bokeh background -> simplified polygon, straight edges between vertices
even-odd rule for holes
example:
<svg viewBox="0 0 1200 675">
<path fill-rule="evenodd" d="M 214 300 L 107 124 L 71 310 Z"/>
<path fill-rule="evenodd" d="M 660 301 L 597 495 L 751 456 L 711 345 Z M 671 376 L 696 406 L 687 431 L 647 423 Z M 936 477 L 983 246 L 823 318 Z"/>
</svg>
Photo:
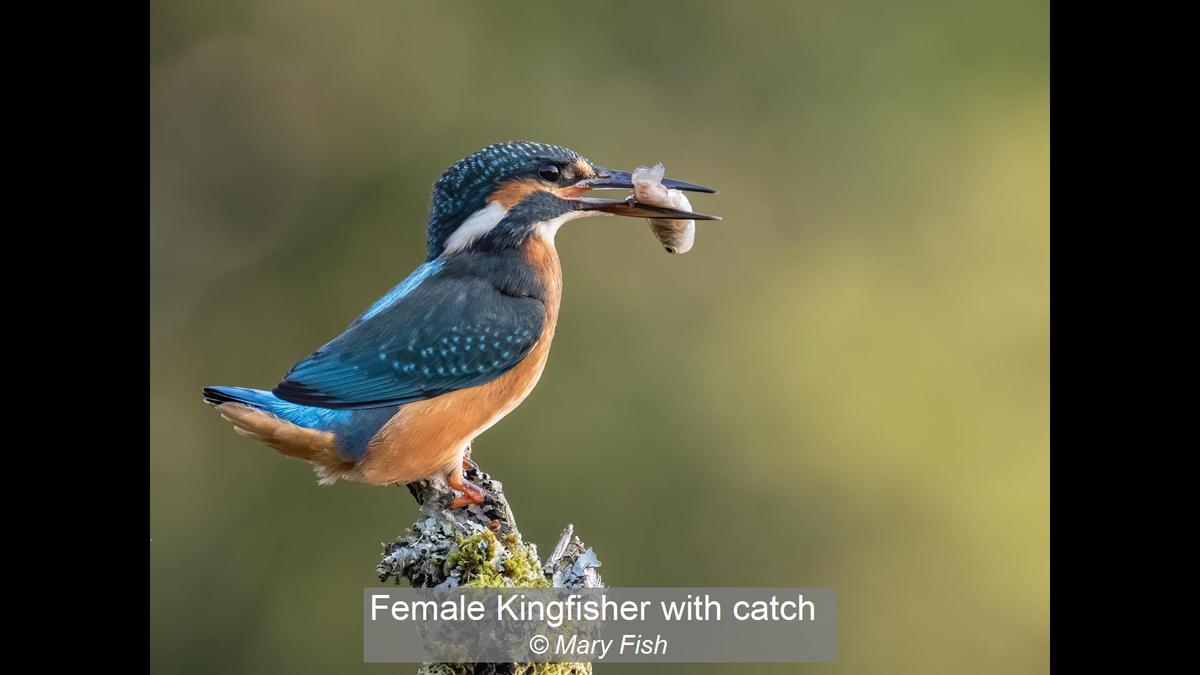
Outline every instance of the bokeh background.
<svg viewBox="0 0 1200 675">
<path fill-rule="evenodd" d="M 835 586 L 839 594 L 839 661 L 836 665 L 600 666 L 598 672 L 1040 673 L 1049 661 L 1049 3 L 1042 1 L 669 2 L 535 3 L 272 0 L 152 0 L 150 41 L 151 185 L 151 666 L 158 673 L 298 673 L 412 672 L 412 666 L 361 664 L 360 589 L 371 584 L 381 546 L 411 523 L 416 509 L 405 490 L 344 484 L 318 489 L 309 467 L 235 435 L 199 398 L 206 383 L 271 387 L 291 364 L 331 337 L 422 260 L 431 183 L 451 162 L 493 141 L 527 139 L 567 145 L 604 165 L 623 168 L 663 161 L 670 175 L 720 187 L 720 195 L 693 197 L 695 207 L 726 219 L 698 225 L 697 246 L 683 257 L 664 254 L 643 220 L 593 219 L 566 226 L 557 238 L 565 275 L 565 301 L 550 364 L 534 395 L 476 443 L 476 458 L 505 484 L 526 536 L 547 551 L 567 521 L 599 552 L 606 581 L 619 586 Z"/>
</svg>

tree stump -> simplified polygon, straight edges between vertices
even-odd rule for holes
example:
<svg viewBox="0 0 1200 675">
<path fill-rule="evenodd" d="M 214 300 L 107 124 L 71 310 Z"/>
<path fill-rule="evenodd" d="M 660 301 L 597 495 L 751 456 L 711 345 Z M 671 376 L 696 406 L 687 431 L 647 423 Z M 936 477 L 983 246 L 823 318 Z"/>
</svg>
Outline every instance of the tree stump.
<svg viewBox="0 0 1200 675">
<path fill-rule="evenodd" d="M 384 555 L 376 570 L 380 582 L 392 580 L 398 585 L 405 581 L 416 588 L 496 588 L 519 587 L 542 588 L 599 588 L 604 585 L 597 569 L 601 565 L 595 553 L 574 534 L 573 525 L 568 524 L 549 558 L 543 564 L 538 555 L 536 544 L 524 542 L 500 483 L 471 462 L 465 477 L 487 493 L 484 503 L 452 510 L 448 509 L 453 494 L 442 480 L 428 480 L 406 485 L 420 506 L 420 516 L 399 539 L 384 545 Z M 592 673 L 591 663 L 424 663 L 418 671 L 419 675 L 511 674 L 516 675 L 583 675 Z"/>
</svg>

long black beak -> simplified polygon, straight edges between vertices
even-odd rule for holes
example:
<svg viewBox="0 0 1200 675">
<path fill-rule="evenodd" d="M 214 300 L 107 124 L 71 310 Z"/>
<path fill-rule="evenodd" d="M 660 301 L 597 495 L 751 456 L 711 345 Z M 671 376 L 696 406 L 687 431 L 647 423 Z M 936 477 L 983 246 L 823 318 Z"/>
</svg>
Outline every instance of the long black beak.
<svg viewBox="0 0 1200 675">
<path fill-rule="evenodd" d="M 616 200 L 593 198 L 576 198 L 572 200 L 578 210 L 592 210 L 621 216 L 681 220 L 721 220 L 721 217 L 679 210 L 667 207 L 654 206 L 637 202 L 632 195 L 624 200 Z M 634 188 L 631 173 L 596 167 L 597 176 L 577 182 L 574 187 L 589 189 L 619 189 L 630 190 Z M 715 189 L 687 182 L 664 178 L 660 183 L 669 189 L 716 194 Z"/>
<path fill-rule="evenodd" d="M 596 167 L 597 177 L 586 179 L 576 183 L 576 187 L 591 189 L 633 189 L 631 173 L 604 168 Z M 715 194 L 719 191 L 715 189 L 682 181 L 664 178 L 660 183 L 669 189 Z"/>
<path fill-rule="evenodd" d="M 635 217 L 677 220 L 722 220 L 719 216 L 708 215 L 664 207 L 641 204 L 632 195 L 624 200 L 614 200 L 594 198 L 576 198 L 571 200 L 577 210 L 590 211 L 598 211 L 615 215 Z"/>
</svg>

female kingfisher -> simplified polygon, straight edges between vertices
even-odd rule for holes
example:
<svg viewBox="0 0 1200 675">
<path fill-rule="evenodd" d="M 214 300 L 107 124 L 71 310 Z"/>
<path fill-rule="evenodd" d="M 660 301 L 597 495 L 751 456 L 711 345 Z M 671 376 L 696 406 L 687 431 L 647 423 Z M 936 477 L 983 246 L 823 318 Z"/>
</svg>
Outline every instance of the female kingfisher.
<svg viewBox="0 0 1200 675">
<path fill-rule="evenodd" d="M 463 477 L 465 455 L 473 440 L 518 406 L 536 385 L 545 366 L 555 330 L 561 298 L 561 269 L 553 238 L 561 225 L 576 218 L 604 214 L 653 218 L 712 220 L 716 217 L 635 202 L 582 197 L 590 189 L 632 189 L 631 174 L 598 167 L 569 148 L 532 142 L 507 142 L 491 145 L 455 163 L 435 182 L 427 232 L 428 259 L 356 318 L 345 331 L 293 367 L 272 391 L 218 386 L 204 388 L 203 395 L 240 434 L 262 441 L 283 454 L 312 462 L 322 485 L 341 478 L 381 485 L 441 477 L 458 493 L 451 508 L 482 503 L 486 494 Z M 663 180 L 667 188 L 713 193 L 712 189 L 681 181 Z"/>
</svg>

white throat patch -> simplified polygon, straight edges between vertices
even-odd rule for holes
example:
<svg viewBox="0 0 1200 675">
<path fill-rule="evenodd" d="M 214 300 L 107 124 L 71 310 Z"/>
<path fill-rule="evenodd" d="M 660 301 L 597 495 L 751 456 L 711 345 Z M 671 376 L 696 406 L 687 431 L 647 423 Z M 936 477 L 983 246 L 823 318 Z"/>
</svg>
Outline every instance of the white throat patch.
<svg viewBox="0 0 1200 675">
<path fill-rule="evenodd" d="M 449 255 L 465 248 L 478 238 L 486 234 L 507 216 L 508 210 L 496 202 L 492 202 L 469 217 L 453 232 L 446 242 L 442 255 Z"/>
<path fill-rule="evenodd" d="M 535 235 L 543 239 L 552 246 L 554 245 L 554 237 L 560 227 L 567 222 L 579 218 L 600 215 L 609 215 L 596 211 L 571 211 L 552 219 L 537 223 L 534 228 Z"/>
<path fill-rule="evenodd" d="M 447 240 L 441 255 L 449 255 L 464 249 L 479 238 L 485 235 L 503 220 L 509 211 L 498 203 L 492 202 L 487 206 L 475 212 L 456 229 Z M 600 215 L 609 215 L 596 211 L 571 211 L 552 219 L 536 223 L 534 227 L 534 234 L 553 245 L 555 235 L 560 227 L 567 222 L 579 218 Z"/>
</svg>

